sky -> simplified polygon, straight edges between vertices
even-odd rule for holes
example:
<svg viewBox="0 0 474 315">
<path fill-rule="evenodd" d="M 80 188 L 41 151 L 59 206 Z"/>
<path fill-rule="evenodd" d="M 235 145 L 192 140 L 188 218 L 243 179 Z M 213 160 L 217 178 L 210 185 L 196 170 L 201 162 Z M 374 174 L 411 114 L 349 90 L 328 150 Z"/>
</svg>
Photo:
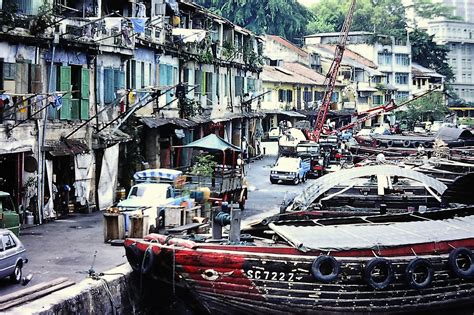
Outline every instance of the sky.
<svg viewBox="0 0 474 315">
<path fill-rule="evenodd" d="M 309 6 L 315 3 L 319 2 L 319 0 L 298 0 L 300 3 L 306 6 Z"/>
</svg>

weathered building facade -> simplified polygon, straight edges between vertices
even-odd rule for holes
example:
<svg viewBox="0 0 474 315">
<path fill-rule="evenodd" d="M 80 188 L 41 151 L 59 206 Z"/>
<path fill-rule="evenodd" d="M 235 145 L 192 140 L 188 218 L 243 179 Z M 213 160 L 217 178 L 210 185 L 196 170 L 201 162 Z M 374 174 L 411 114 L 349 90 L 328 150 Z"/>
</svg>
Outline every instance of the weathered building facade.
<svg viewBox="0 0 474 315">
<path fill-rule="evenodd" d="M 2 189 L 12 193 L 19 205 L 36 214 L 38 224 L 45 219 L 54 218 L 60 207 L 54 197 L 69 194 L 76 210 L 94 204 L 101 210 L 114 202 L 115 186 L 129 186 L 132 171 L 145 167 L 179 167 L 189 165 L 191 158 L 188 152 L 177 152 L 172 146 L 184 144 L 213 132 L 240 146 L 243 139 L 251 144 L 261 135 L 261 118 L 259 102 L 262 40 L 250 32 L 188 1 L 153 0 L 134 2 L 91 0 L 37 1 L 16 3 L 11 1 L 1 1 L 0 61 L 3 77 L 0 83 L 2 118 L 1 133 Z"/>
</svg>

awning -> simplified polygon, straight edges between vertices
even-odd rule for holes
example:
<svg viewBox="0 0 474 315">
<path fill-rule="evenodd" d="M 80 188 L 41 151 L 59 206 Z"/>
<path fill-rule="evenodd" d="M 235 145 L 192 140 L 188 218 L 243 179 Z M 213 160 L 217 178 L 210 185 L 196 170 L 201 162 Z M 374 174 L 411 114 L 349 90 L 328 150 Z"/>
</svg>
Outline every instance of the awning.
<svg viewBox="0 0 474 315">
<path fill-rule="evenodd" d="M 206 115 L 196 115 L 198 116 L 190 117 L 189 120 L 197 124 L 201 124 L 210 122 L 212 121 L 210 117 Z"/>
<path fill-rule="evenodd" d="M 167 125 L 173 125 L 177 127 L 186 129 L 195 127 L 197 124 L 194 122 L 190 120 L 179 118 L 141 118 L 140 121 L 150 128 L 156 128 L 161 127 Z"/>
<path fill-rule="evenodd" d="M 71 139 L 66 139 L 64 140 L 47 140 L 44 147 L 43 146 L 43 151 L 49 152 L 53 156 L 63 156 L 80 154 L 88 152 L 89 148 L 86 143 L 82 142 L 81 140 Z"/>
<path fill-rule="evenodd" d="M 306 116 L 295 111 L 281 111 L 281 114 L 291 117 L 296 118 L 306 118 Z"/>
<path fill-rule="evenodd" d="M 23 140 L 16 140 L 10 139 L 10 141 L 4 141 L 0 142 L 0 155 L 7 154 L 12 154 L 26 152 L 31 152 L 34 144 L 34 142 L 32 138 L 31 139 Z"/>
<path fill-rule="evenodd" d="M 241 152 L 240 148 L 226 141 L 215 134 L 211 134 L 203 138 L 190 143 L 183 146 L 176 146 L 174 147 L 200 149 L 208 151 L 222 151 L 231 150 L 237 152 Z"/>
<path fill-rule="evenodd" d="M 229 120 L 242 118 L 245 116 L 241 113 L 227 113 L 225 116 L 221 117 L 211 118 L 212 122 L 216 123 L 220 122 L 229 121 Z"/>
<path fill-rule="evenodd" d="M 367 86 L 363 87 L 365 86 L 360 86 L 356 89 L 360 92 L 377 92 L 378 90 L 376 88 Z"/>
<path fill-rule="evenodd" d="M 131 140 L 132 140 L 131 136 L 124 132 L 120 130 L 116 130 L 114 133 L 112 129 L 105 129 L 98 133 L 93 136 L 97 138 L 102 142 L 108 144 L 113 144 L 127 142 Z"/>
</svg>

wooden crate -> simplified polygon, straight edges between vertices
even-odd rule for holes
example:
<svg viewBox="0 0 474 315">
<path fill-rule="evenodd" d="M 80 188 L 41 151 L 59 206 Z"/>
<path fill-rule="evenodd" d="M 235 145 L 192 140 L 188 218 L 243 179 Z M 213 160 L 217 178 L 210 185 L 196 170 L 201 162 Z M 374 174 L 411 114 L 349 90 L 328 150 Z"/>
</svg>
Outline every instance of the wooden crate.
<svg viewBox="0 0 474 315">
<path fill-rule="evenodd" d="M 104 213 L 104 242 L 108 242 L 114 240 L 118 240 L 125 239 L 125 230 L 124 217 L 122 214 L 112 213 Z"/>
<path fill-rule="evenodd" d="M 142 238 L 148 234 L 149 234 L 149 218 L 148 216 L 138 215 L 131 215 L 130 218 L 130 222 L 129 235 L 127 235 L 131 238 Z"/>
</svg>

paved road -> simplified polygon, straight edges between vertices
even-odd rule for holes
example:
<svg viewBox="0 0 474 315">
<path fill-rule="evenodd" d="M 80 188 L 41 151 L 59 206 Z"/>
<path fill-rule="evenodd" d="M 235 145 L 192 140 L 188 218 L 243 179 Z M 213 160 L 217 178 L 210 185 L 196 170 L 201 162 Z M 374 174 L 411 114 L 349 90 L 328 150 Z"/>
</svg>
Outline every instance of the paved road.
<svg viewBox="0 0 474 315">
<path fill-rule="evenodd" d="M 58 220 L 42 225 L 22 230 L 21 239 L 27 248 L 29 261 L 24 268 L 24 274 L 33 273 L 33 279 L 28 286 L 64 276 L 78 282 L 85 278 L 87 272 L 93 263 L 95 253 L 97 253 L 93 268 L 98 272 L 104 272 L 127 261 L 122 248 L 103 243 L 103 234 L 102 213 L 97 212 L 90 214 L 77 214 L 71 215 L 66 219 Z M 308 183 L 297 185 L 272 185 L 269 181 L 269 174 L 271 166 L 276 162 L 277 143 L 263 143 L 266 148 L 267 155 L 264 159 L 256 161 L 246 166 L 247 177 L 250 187 L 249 198 L 243 215 L 245 222 L 252 221 L 279 212 L 279 207 L 285 195 L 299 193 Z M 0 283 L 0 296 L 7 293 L 24 288 L 20 285 L 11 285 L 7 279 L 2 279 Z"/>
<path fill-rule="evenodd" d="M 65 219 L 58 220 L 38 226 L 22 230 L 20 238 L 27 249 L 29 261 L 23 270 L 24 274 L 33 273 L 33 278 L 28 286 L 64 276 L 74 281 L 78 282 L 84 279 L 94 260 L 95 253 L 97 253 L 93 268 L 98 272 L 106 271 L 125 262 L 124 251 L 122 247 L 114 247 L 103 242 L 103 236 L 102 213 L 96 212 L 91 214 L 74 214 Z M 20 285 L 14 285 L 9 283 L 8 279 L 2 279 L 0 283 L 0 296 L 7 293 L 24 288 Z"/>
<path fill-rule="evenodd" d="M 246 166 L 247 179 L 249 183 L 249 194 L 246 209 L 243 213 L 244 223 L 264 218 L 272 214 L 278 213 L 282 202 L 285 196 L 290 196 L 299 194 L 306 187 L 312 182 L 309 180 L 305 183 L 301 183 L 297 186 L 289 184 L 271 184 L 269 178 L 271 168 L 277 159 L 277 142 L 266 142 L 262 144 L 266 149 L 266 155 L 262 160 L 258 160 Z"/>
</svg>

